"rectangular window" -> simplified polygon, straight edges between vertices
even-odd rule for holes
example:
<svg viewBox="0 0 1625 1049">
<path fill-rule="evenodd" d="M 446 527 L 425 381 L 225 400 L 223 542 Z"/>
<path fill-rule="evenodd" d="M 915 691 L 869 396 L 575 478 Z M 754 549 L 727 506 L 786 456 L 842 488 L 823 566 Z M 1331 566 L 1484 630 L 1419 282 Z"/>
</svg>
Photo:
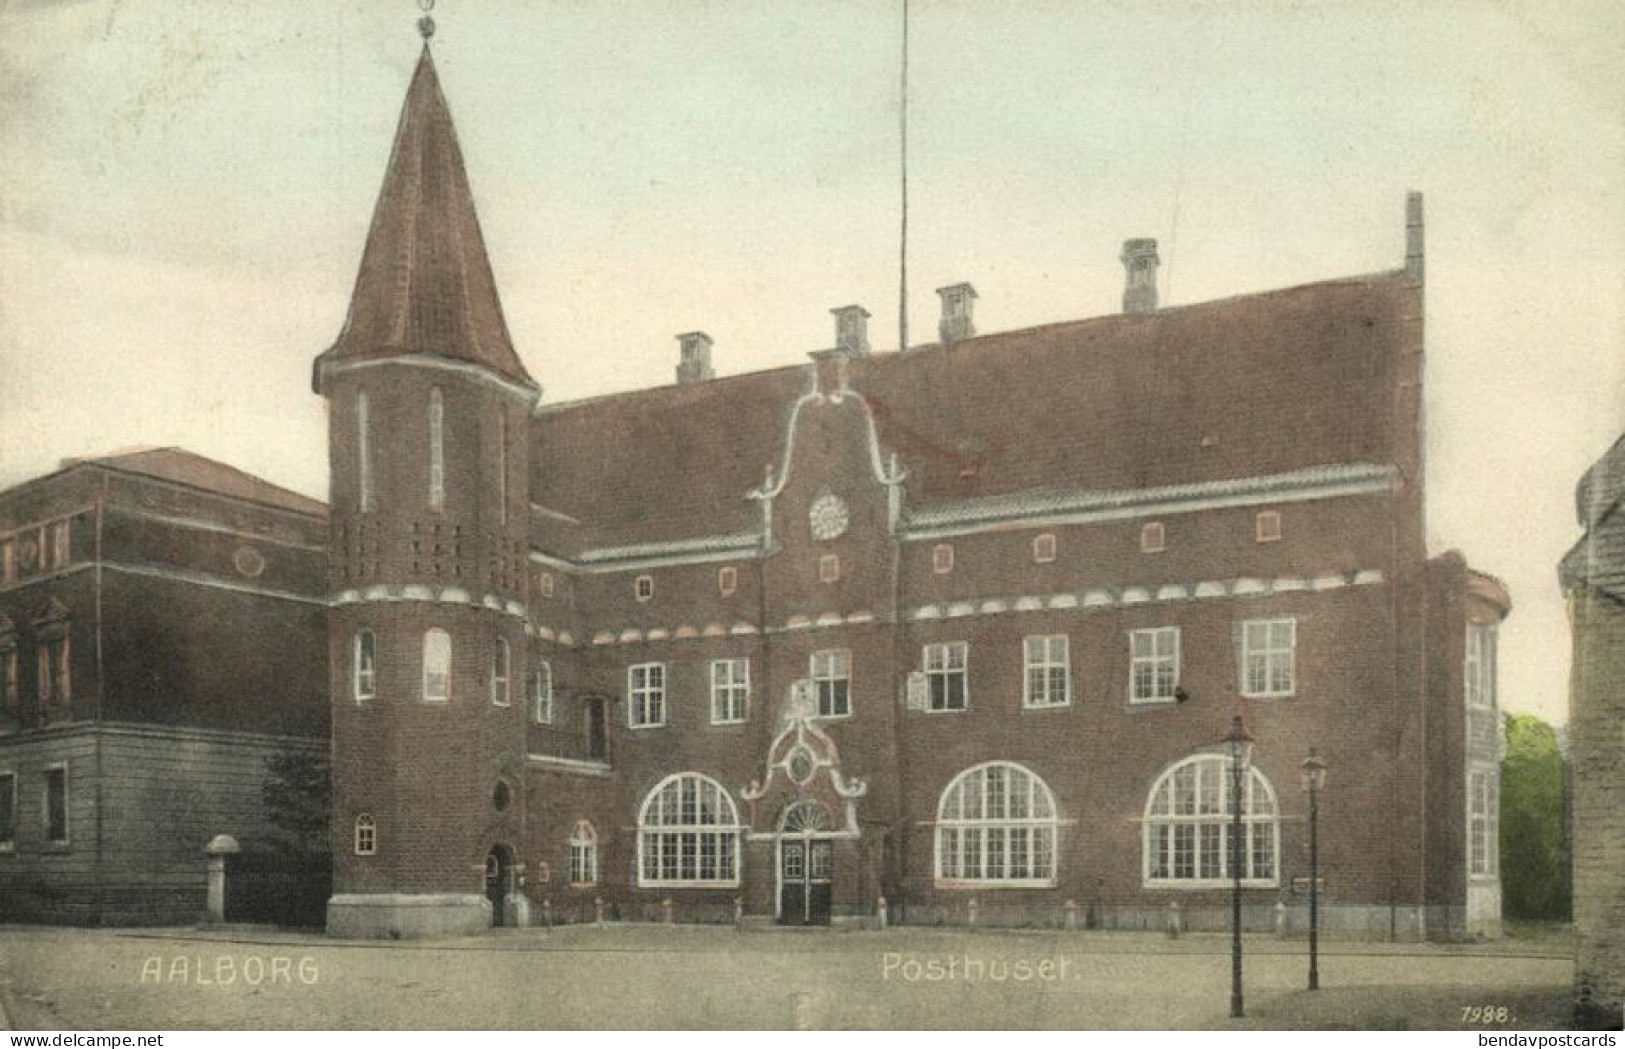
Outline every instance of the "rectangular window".
<svg viewBox="0 0 1625 1049">
<path fill-rule="evenodd" d="M 551 573 L 543 571 L 537 573 L 537 586 L 541 597 L 546 598 L 553 598 L 555 591 L 554 579 Z"/>
<path fill-rule="evenodd" d="M 572 885 L 583 886 L 596 884 L 596 845 L 594 841 L 572 841 L 570 848 L 570 881 Z"/>
<path fill-rule="evenodd" d="M 52 568 L 64 568 L 71 562 L 71 520 L 62 520 L 51 525 L 47 531 L 50 539 L 49 554 L 49 563 Z"/>
<path fill-rule="evenodd" d="M 1280 540 L 1283 534 L 1281 515 L 1279 511 L 1261 511 L 1256 515 L 1255 524 L 1255 537 L 1257 542 L 1271 542 Z"/>
<path fill-rule="evenodd" d="M 9 583 L 17 579 L 15 541 L 10 538 L 0 542 L 0 583 Z"/>
<path fill-rule="evenodd" d="M 1056 559 L 1057 544 L 1056 535 L 1049 533 L 1044 533 L 1035 537 L 1032 542 L 1032 556 L 1035 563 L 1050 563 Z"/>
<path fill-rule="evenodd" d="M 951 544 L 938 544 L 933 548 L 932 559 L 933 572 L 937 574 L 946 574 L 952 572 L 954 565 L 955 550 Z"/>
<path fill-rule="evenodd" d="M 713 724 L 742 723 L 747 718 L 749 686 L 749 661 L 745 659 L 714 660 L 710 664 L 711 690 L 711 719 Z"/>
<path fill-rule="evenodd" d="M 65 636 L 50 640 L 39 646 L 37 653 L 38 681 L 39 690 L 38 697 L 41 706 L 65 706 L 71 703 L 71 686 L 69 638 Z"/>
<path fill-rule="evenodd" d="M 507 706 L 511 705 L 511 653 L 509 644 L 505 639 L 497 638 L 493 652 L 491 675 L 491 700 L 494 705 Z"/>
<path fill-rule="evenodd" d="M 665 724 L 665 665 L 660 663 L 649 663 L 630 666 L 628 673 L 628 708 L 629 724 L 632 728 L 661 726 Z"/>
<path fill-rule="evenodd" d="M 839 581 L 840 575 L 840 564 L 838 555 L 828 554 L 820 557 L 818 564 L 819 577 L 820 581 L 827 584 Z"/>
<path fill-rule="evenodd" d="M 1496 657 L 1497 627 L 1492 624 L 1468 624 L 1466 639 L 1465 686 L 1467 705 L 1494 709 L 1497 701 L 1496 690 Z"/>
<path fill-rule="evenodd" d="M 425 632 L 423 651 L 423 680 L 422 697 L 425 702 L 448 702 L 452 655 L 451 639 L 449 634 L 443 630 L 436 628 Z"/>
<path fill-rule="evenodd" d="M 1241 675 L 1243 696 L 1255 697 L 1290 696 L 1295 690 L 1295 620 L 1288 618 L 1246 621 L 1241 625 Z"/>
<path fill-rule="evenodd" d="M 1140 537 L 1140 548 L 1143 553 L 1152 553 L 1164 551 L 1166 543 L 1166 537 L 1164 525 L 1159 522 L 1149 522 L 1142 526 Z"/>
<path fill-rule="evenodd" d="M 45 840 L 53 844 L 66 844 L 69 838 L 67 792 L 67 770 L 65 766 L 55 766 L 46 769 L 43 774 L 42 815 L 42 827 Z"/>
<path fill-rule="evenodd" d="M 813 653 L 810 660 L 810 674 L 817 692 L 818 716 L 823 717 L 842 717 L 850 715 L 850 653 L 846 650 L 826 650 Z"/>
<path fill-rule="evenodd" d="M 1028 637 L 1024 639 L 1024 706 L 1031 708 L 1062 706 L 1070 703 L 1070 675 L 1069 640 L 1066 635 Z"/>
<path fill-rule="evenodd" d="M 1469 832 L 1468 838 L 1469 870 L 1472 875 L 1494 877 L 1498 872 L 1498 773 L 1488 770 L 1474 770 L 1468 776 Z"/>
<path fill-rule="evenodd" d="M 634 586 L 635 596 L 638 601 L 649 601 L 653 595 L 653 576 L 644 575 L 636 577 Z"/>
<path fill-rule="evenodd" d="M 356 855 L 367 856 L 376 855 L 377 841 L 376 822 L 371 815 L 363 815 L 356 818 L 354 833 L 354 851 Z"/>
<path fill-rule="evenodd" d="M 368 630 L 363 630 L 356 635 L 354 649 L 354 696 L 356 703 L 364 702 L 373 698 L 375 694 L 376 672 L 376 643 L 374 634 Z"/>
<path fill-rule="evenodd" d="M 933 711 L 964 710 L 967 705 L 967 680 L 968 644 L 964 642 L 929 644 L 924 648 L 923 661 L 929 689 L 929 709 Z"/>
<path fill-rule="evenodd" d="M 357 398 L 356 409 L 359 503 L 361 512 L 367 513 L 375 510 L 374 480 L 369 401 L 366 393 L 360 393 Z"/>
<path fill-rule="evenodd" d="M 0 712 L 13 719 L 19 717 L 21 712 L 20 679 L 20 665 L 19 652 L 15 646 L 10 646 L 0 651 L 0 693 L 0 701 L 4 701 Z"/>
<path fill-rule="evenodd" d="M 733 595 L 737 589 L 737 568 L 733 566 L 726 566 L 718 569 L 718 591 L 723 596 Z"/>
<path fill-rule="evenodd" d="M 1171 701 L 1176 698 L 1180 669 L 1180 630 L 1176 627 L 1130 630 L 1131 664 L 1131 702 L 1138 703 Z"/>
<path fill-rule="evenodd" d="M 550 724 L 553 720 L 553 684 L 550 663 L 543 661 L 538 663 L 532 679 L 533 720 L 539 724 Z"/>
<path fill-rule="evenodd" d="M 0 851 L 11 851 L 15 848 L 16 836 L 16 810 L 17 796 L 16 775 L 12 773 L 0 773 Z"/>
<path fill-rule="evenodd" d="M 428 500 L 430 509 L 437 510 L 443 509 L 445 498 L 444 426 L 444 409 L 441 391 L 437 388 L 431 391 L 429 410 L 429 466 L 428 479 L 429 485 Z"/>
</svg>

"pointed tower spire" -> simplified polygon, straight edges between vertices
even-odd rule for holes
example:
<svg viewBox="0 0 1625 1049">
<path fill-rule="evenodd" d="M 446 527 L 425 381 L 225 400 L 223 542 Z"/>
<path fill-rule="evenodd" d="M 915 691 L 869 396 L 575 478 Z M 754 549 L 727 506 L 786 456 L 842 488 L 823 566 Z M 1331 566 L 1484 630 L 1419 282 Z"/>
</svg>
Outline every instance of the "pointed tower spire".
<svg viewBox="0 0 1625 1049">
<path fill-rule="evenodd" d="M 324 366 L 350 361 L 409 355 L 430 355 L 482 366 L 505 379 L 529 386 L 535 385 L 514 351 L 485 248 L 463 159 L 429 46 L 435 23 L 427 15 L 418 24 L 425 44 L 409 88 L 361 262 L 345 324 L 335 344 L 317 360 L 318 385 Z"/>
</svg>

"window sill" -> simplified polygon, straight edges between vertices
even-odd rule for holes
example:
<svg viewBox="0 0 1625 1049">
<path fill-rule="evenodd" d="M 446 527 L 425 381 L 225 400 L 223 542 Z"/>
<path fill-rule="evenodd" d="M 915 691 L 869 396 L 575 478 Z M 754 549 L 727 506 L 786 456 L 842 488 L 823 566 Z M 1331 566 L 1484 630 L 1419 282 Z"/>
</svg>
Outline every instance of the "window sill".
<svg viewBox="0 0 1625 1049">
<path fill-rule="evenodd" d="M 627 727 L 629 731 L 642 731 L 667 727 L 665 722 L 660 723 L 634 724 L 629 723 Z"/>
<path fill-rule="evenodd" d="M 1073 705 L 1070 699 L 1063 702 L 1039 704 L 1033 704 L 1023 703 L 1021 710 L 1025 712 L 1037 712 L 1070 709 Z"/>
<path fill-rule="evenodd" d="M 637 885 L 638 889 L 738 889 L 741 884 L 739 878 L 725 881 L 639 881 Z"/>
<path fill-rule="evenodd" d="M 740 719 L 717 720 L 714 719 L 708 723 L 713 727 L 736 727 L 748 724 L 748 718 L 738 718 Z"/>
<path fill-rule="evenodd" d="M 964 707 L 942 708 L 920 708 L 913 711 L 915 713 L 927 715 L 961 714 L 968 713 L 968 706 Z"/>
<path fill-rule="evenodd" d="M 810 720 L 821 722 L 849 720 L 854 716 L 851 711 L 841 714 L 834 714 L 826 715 L 822 714 L 816 715 Z"/>
<path fill-rule="evenodd" d="M 1057 881 L 1052 879 L 944 879 L 939 877 L 934 880 L 934 886 L 938 889 L 954 891 L 979 891 L 1003 889 L 1054 889 L 1057 885 Z"/>
<path fill-rule="evenodd" d="M 1155 698 L 1137 699 L 1131 697 L 1126 704 L 1131 709 L 1151 709 L 1164 708 L 1179 705 L 1176 697 L 1171 696 L 1164 698 Z"/>
<path fill-rule="evenodd" d="M 1275 699 L 1284 699 L 1293 698 L 1297 695 L 1295 691 L 1281 692 L 1253 693 L 1240 692 L 1241 697 L 1247 699 L 1262 699 L 1266 700 Z"/>
<path fill-rule="evenodd" d="M 1217 889 L 1230 889 L 1234 887 L 1233 879 L 1154 880 L 1144 880 L 1141 887 L 1148 890 L 1201 891 L 1209 891 Z M 1279 881 L 1275 879 L 1242 879 L 1241 886 L 1245 889 L 1273 889 L 1279 887 Z"/>
</svg>

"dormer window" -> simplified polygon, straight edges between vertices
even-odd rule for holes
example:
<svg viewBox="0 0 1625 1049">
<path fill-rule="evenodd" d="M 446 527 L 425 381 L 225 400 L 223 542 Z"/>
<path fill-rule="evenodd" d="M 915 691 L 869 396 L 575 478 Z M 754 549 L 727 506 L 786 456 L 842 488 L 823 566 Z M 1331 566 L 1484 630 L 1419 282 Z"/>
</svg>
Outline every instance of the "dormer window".
<svg viewBox="0 0 1625 1049">
<path fill-rule="evenodd" d="M 955 554 L 954 547 L 950 544 L 938 544 L 932 550 L 932 564 L 933 572 L 937 574 L 947 574 L 953 571 Z"/>
<path fill-rule="evenodd" d="M 1140 537 L 1140 548 L 1142 553 L 1154 553 L 1161 552 L 1165 549 L 1166 538 L 1164 525 L 1160 522 L 1148 522 L 1142 526 Z"/>
<path fill-rule="evenodd" d="M 1034 537 L 1032 544 L 1032 558 L 1035 563 L 1050 563 L 1056 559 L 1057 543 L 1055 535 L 1050 533 L 1044 533 Z"/>
<path fill-rule="evenodd" d="M 635 578 L 634 587 L 635 598 L 641 602 L 651 600 L 654 592 L 654 582 L 651 575 L 641 575 Z"/>
</svg>

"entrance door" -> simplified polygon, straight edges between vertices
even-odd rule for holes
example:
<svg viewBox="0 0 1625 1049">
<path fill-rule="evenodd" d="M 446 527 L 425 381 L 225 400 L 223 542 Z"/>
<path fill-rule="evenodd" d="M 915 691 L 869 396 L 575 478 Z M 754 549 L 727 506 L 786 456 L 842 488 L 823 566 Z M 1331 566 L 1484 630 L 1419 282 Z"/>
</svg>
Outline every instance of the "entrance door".
<svg viewBox="0 0 1625 1049">
<path fill-rule="evenodd" d="M 781 878 L 779 923 L 787 925 L 827 925 L 830 921 L 832 887 L 831 883 L 832 847 L 829 840 L 805 838 L 781 840 Z"/>
<path fill-rule="evenodd" d="M 492 925 L 503 926 L 508 924 L 506 912 L 506 899 L 510 886 L 512 866 L 506 851 L 502 846 L 496 846 L 488 855 L 485 862 L 486 874 L 486 895 L 492 906 Z"/>
</svg>

